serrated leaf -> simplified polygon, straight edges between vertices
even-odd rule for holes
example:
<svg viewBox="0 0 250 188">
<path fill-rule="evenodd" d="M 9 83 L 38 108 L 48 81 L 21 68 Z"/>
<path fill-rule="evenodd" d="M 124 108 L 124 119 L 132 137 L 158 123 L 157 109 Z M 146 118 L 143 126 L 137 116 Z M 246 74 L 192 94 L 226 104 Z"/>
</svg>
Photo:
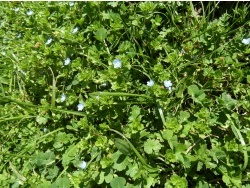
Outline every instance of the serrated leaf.
<svg viewBox="0 0 250 188">
<path fill-rule="evenodd" d="M 107 3 L 107 4 L 113 7 L 117 7 L 118 3 L 119 2 L 111 2 Z"/>
<path fill-rule="evenodd" d="M 183 177 L 181 177 L 179 176 L 175 174 L 171 176 L 170 180 L 165 183 L 165 187 L 167 188 L 174 187 L 172 188 L 176 187 L 181 188 L 186 188 L 188 187 L 188 183 L 186 179 Z"/>
<path fill-rule="evenodd" d="M 159 141 L 154 139 L 155 140 L 151 139 L 148 139 L 144 144 L 144 149 L 146 153 L 151 154 L 154 152 L 158 153 L 162 146 L 161 145 Z"/>
<path fill-rule="evenodd" d="M 77 150 L 77 145 L 71 145 L 63 155 L 62 158 L 62 163 L 65 168 L 70 162 L 72 162 L 74 160 L 76 155 L 77 155 L 78 149 Z"/>
<path fill-rule="evenodd" d="M 49 169 L 48 173 L 49 171 L 49 175 L 45 177 L 47 178 L 45 179 L 51 179 L 55 178 L 58 174 L 59 170 L 60 169 L 56 166 L 53 167 L 55 168 Z"/>
<path fill-rule="evenodd" d="M 154 182 L 155 184 L 155 178 L 149 176 L 146 180 L 146 183 L 145 188 L 151 188 L 153 184 Z"/>
<path fill-rule="evenodd" d="M 135 121 L 133 120 L 137 119 L 140 114 L 140 108 L 138 106 L 134 106 L 133 105 L 131 114 L 129 118 L 130 121 Z M 139 119 L 141 119 L 140 117 Z"/>
<path fill-rule="evenodd" d="M 137 164 L 132 164 L 134 165 L 130 166 L 126 172 L 126 175 L 129 175 L 131 178 L 136 179 L 135 175 L 138 173 L 139 169 Z"/>
<path fill-rule="evenodd" d="M 48 119 L 44 117 L 40 116 L 37 116 L 36 118 L 36 122 L 40 125 L 45 125 L 48 121 Z"/>
</svg>

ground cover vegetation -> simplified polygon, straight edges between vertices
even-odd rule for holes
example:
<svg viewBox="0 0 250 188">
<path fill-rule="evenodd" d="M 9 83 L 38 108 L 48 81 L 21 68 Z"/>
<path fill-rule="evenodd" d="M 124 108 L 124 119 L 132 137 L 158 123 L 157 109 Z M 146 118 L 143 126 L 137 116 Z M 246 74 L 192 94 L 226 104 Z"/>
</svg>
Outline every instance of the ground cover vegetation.
<svg viewBox="0 0 250 188">
<path fill-rule="evenodd" d="M 250 131 L 249 120 L 250 110 L 250 70 L 249 66 L 250 56 L 250 26 L 249 3 L 235 2 L 59 2 L 0 2 L 0 10 L 0 129 L 0 187 L 11 187 L 68 188 L 72 187 L 101 188 L 180 188 L 193 187 L 197 188 L 216 187 L 250 187 L 249 153 Z"/>
</svg>

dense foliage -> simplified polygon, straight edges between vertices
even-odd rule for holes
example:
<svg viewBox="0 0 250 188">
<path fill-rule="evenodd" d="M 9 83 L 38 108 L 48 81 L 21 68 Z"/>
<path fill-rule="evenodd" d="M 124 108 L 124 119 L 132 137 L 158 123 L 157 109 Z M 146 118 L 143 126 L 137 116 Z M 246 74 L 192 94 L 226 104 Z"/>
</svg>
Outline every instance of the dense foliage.
<svg viewBox="0 0 250 188">
<path fill-rule="evenodd" d="M 65 188 L 74 187 L 128 188 L 149 187 L 181 188 L 190 187 L 202 188 L 211 187 L 250 187 L 249 153 L 250 131 L 250 102 L 250 71 L 249 67 L 250 55 L 250 22 L 249 3 L 234 3 L 230 10 L 225 10 L 225 4 L 213 2 L 204 4 L 200 2 L 131 2 L 1 2 L 0 47 L 0 150 L 0 187 L 14 187 Z"/>
</svg>

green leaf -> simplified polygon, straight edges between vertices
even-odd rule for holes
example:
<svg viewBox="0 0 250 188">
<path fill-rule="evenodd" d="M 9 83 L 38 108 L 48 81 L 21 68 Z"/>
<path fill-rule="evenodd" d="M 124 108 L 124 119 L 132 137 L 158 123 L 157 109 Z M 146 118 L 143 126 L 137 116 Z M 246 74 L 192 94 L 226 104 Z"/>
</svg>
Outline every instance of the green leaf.
<svg viewBox="0 0 250 188">
<path fill-rule="evenodd" d="M 125 188 L 126 180 L 125 178 L 121 177 L 117 177 L 113 179 L 110 184 L 111 186 L 111 188 Z"/>
<path fill-rule="evenodd" d="M 175 174 L 171 176 L 170 181 L 167 181 L 165 185 L 165 188 L 172 188 L 176 187 L 181 188 L 186 188 L 188 187 L 188 183 L 186 179 L 183 177 L 182 178 Z"/>
<path fill-rule="evenodd" d="M 130 121 L 132 121 L 136 119 L 138 119 L 136 118 L 140 115 L 140 111 L 141 109 L 137 106 L 133 106 L 132 109 L 131 116 L 129 118 Z"/>
<path fill-rule="evenodd" d="M 70 139 L 67 134 L 63 132 L 59 132 L 56 136 L 54 142 L 54 148 L 58 149 L 62 148 L 64 144 L 67 144 L 70 140 Z"/>
<path fill-rule="evenodd" d="M 38 184 L 38 188 L 47 188 L 51 186 L 51 183 L 48 181 L 43 181 L 43 183 L 39 185 Z"/>
<path fill-rule="evenodd" d="M 37 166 L 45 165 L 49 165 L 53 163 L 55 159 L 55 156 L 53 152 L 51 151 L 45 153 L 39 152 L 36 157 L 33 161 Z"/>
<path fill-rule="evenodd" d="M 144 144 L 144 149 L 146 153 L 151 154 L 154 152 L 158 153 L 160 150 L 162 146 L 158 140 L 154 139 L 155 140 L 151 139 L 147 139 L 147 140 Z"/>
<path fill-rule="evenodd" d="M 105 28 L 101 28 L 97 30 L 94 34 L 95 34 L 95 38 L 100 41 L 103 42 L 107 36 L 107 30 Z"/>
<path fill-rule="evenodd" d="M 129 155 L 132 151 L 132 150 L 129 144 L 124 140 L 119 138 L 115 138 L 115 144 L 119 151 L 124 154 L 127 155 Z"/>
<path fill-rule="evenodd" d="M 171 141 L 171 139 L 173 136 L 173 131 L 169 129 L 166 129 L 168 130 L 164 130 L 162 133 L 162 136 L 164 140 L 167 140 L 169 145 L 171 149 L 173 149 L 173 145 Z"/>
<path fill-rule="evenodd" d="M 48 121 L 48 119 L 44 117 L 40 116 L 37 116 L 36 118 L 36 122 L 40 125 L 45 125 Z"/>
<path fill-rule="evenodd" d="M 247 82 L 249 85 L 250 81 L 250 75 L 247 75 Z"/>
<path fill-rule="evenodd" d="M 56 177 L 58 174 L 59 170 L 60 169 L 56 166 L 55 165 L 53 169 L 49 169 L 48 173 L 49 171 L 49 175 L 45 177 L 47 178 L 45 179 L 52 179 Z"/>
<path fill-rule="evenodd" d="M 75 159 L 78 151 L 77 144 L 75 145 L 71 145 L 63 155 L 62 158 L 62 163 L 65 168 L 70 162 L 71 162 Z"/>
<path fill-rule="evenodd" d="M 171 140 L 171 139 L 173 135 L 173 131 L 168 129 L 166 130 L 164 130 L 162 134 L 163 135 L 163 139 L 167 140 Z"/>
<path fill-rule="evenodd" d="M 185 111 L 180 111 L 179 120 L 181 123 L 184 122 L 188 121 L 187 120 L 190 116 L 189 112 Z"/>
<path fill-rule="evenodd" d="M 104 181 L 104 173 L 106 173 L 102 171 L 101 173 L 100 171 L 100 173 L 96 180 L 97 181 L 97 185 L 98 183 L 99 185 L 103 183 Z"/>
<path fill-rule="evenodd" d="M 109 5 L 113 7 L 117 7 L 118 3 L 119 2 L 108 2 L 107 5 Z"/>
<path fill-rule="evenodd" d="M 156 179 L 150 176 L 148 178 L 147 176 L 145 188 L 151 188 L 154 183 L 155 183 Z"/>
<path fill-rule="evenodd" d="M 198 86 L 194 85 L 192 85 L 188 87 L 188 94 L 191 95 L 192 98 L 195 102 L 200 103 L 204 98 L 205 100 L 205 96 L 206 96 L 204 92 L 205 91 L 199 90 Z"/>
<path fill-rule="evenodd" d="M 230 110 L 234 108 L 237 103 L 237 101 L 231 98 L 231 96 L 225 92 L 223 94 L 222 92 L 221 99 L 223 100 L 224 104 L 226 107 L 226 108 Z"/>
<path fill-rule="evenodd" d="M 138 165 L 136 163 L 130 166 L 129 167 L 127 171 L 126 170 L 126 175 L 129 175 L 132 179 L 136 179 L 135 175 L 138 173 L 139 169 Z"/>
<path fill-rule="evenodd" d="M 113 170 L 105 169 L 105 171 L 104 178 L 106 183 L 110 183 L 112 180 L 114 175 L 113 174 Z"/>
<path fill-rule="evenodd" d="M 129 162 L 128 157 L 120 152 L 119 151 L 115 153 L 112 156 L 114 163 L 113 168 L 119 171 L 125 170 L 126 169 Z"/>
<path fill-rule="evenodd" d="M 64 177 L 65 178 L 59 178 L 56 180 L 57 181 L 53 183 L 50 188 L 70 188 L 70 180 L 68 178 Z"/>
</svg>

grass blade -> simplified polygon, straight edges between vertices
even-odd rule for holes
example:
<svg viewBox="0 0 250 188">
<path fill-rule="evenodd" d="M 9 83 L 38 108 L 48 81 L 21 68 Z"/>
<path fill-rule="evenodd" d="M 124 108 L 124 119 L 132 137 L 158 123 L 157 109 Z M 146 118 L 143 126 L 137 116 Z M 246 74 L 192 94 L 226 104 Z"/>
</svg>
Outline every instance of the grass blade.
<svg viewBox="0 0 250 188">
<path fill-rule="evenodd" d="M 142 94 L 133 94 L 122 92 L 94 92 L 90 93 L 90 96 L 107 96 L 122 97 L 139 97 L 146 98 L 150 98 L 152 97 Z"/>
</svg>

